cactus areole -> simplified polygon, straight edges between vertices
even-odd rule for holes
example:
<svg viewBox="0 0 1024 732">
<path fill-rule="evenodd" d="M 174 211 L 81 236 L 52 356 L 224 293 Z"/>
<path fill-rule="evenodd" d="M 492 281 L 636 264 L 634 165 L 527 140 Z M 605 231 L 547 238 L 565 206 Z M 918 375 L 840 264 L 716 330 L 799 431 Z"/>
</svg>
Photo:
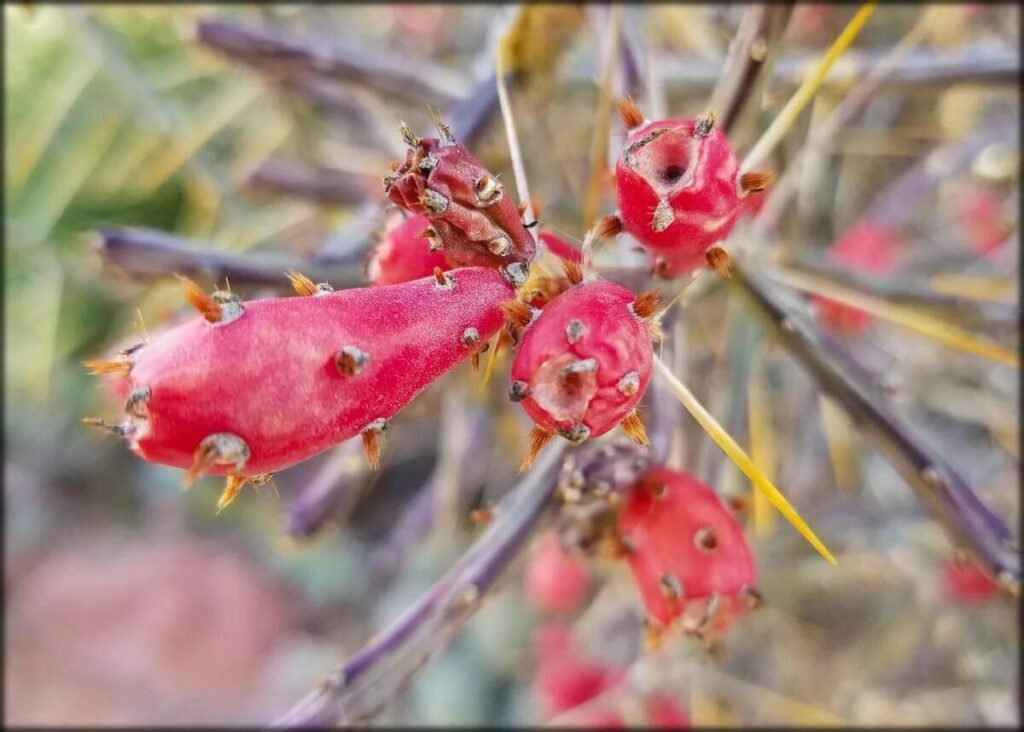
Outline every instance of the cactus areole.
<svg viewBox="0 0 1024 732">
<path fill-rule="evenodd" d="M 464 145 L 457 143 L 446 125 L 439 123 L 440 138 L 417 138 L 406 125 L 401 127 L 403 137 L 410 148 L 403 162 L 395 164 L 384 176 L 384 189 L 391 201 L 405 210 L 428 217 L 431 230 L 426 234 L 454 265 L 497 267 L 517 286 L 526 278 L 526 266 L 536 256 L 536 242 L 524 225 L 517 207 L 496 177 L 490 174 L 469 152 Z"/>
<path fill-rule="evenodd" d="M 725 136 L 709 118 L 673 119 L 646 122 L 632 129 L 616 164 L 618 207 L 623 227 L 648 251 L 657 274 L 667 277 L 679 276 L 704 263 L 705 252 L 728 237 L 736 221 L 752 179 L 745 177 L 748 188 L 742 184 L 738 163 Z"/>
<path fill-rule="evenodd" d="M 650 313 L 638 313 L 634 307 L 637 297 L 627 289 L 609 282 L 591 282 L 572 287 L 548 303 L 524 333 L 511 368 L 511 397 L 522 403 L 527 412 L 540 428 L 577 442 L 601 435 L 612 429 L 636 407 L 651 378 L 653 358 L 650 325 L 644 318 Z"/>
<path fill-rule="evenodd" d="M 126 422 L 106 427 L 126 437 L 134 451 L 146 460 L 189 469 L 194 473 L 255 477 L 289 467 L 357 434 L 376 434 L 423 389 L 472 353 L 464 337 L 468 329 L 486 340 L 504 323 L 499 304 L 513 293 L 510 287 L 494 269 L 466 268 L 394 286 L 321 292 L 312 296 L 263 299 L 242 304 L 237 298 L 215 293 L 224 303 L 220 308 L 165 332 L 126 357 L 131 385 Z"/>
<path fill-rule="evenodd" d="M 630 491 L 619 516 L 618 533 L 630 549 L 626 558 L 649 618 L 661 626 L 669 626 L 686 614 L 688 607 L 700 606 L 692 631 L 705 626 L 725 625 L 737 612 L 756 601 L 756 574 L 753 559 L 740 526 L 712 489 L 688 474 L 665 468 L 656 468 L 647 472 Z"/>
</svg>

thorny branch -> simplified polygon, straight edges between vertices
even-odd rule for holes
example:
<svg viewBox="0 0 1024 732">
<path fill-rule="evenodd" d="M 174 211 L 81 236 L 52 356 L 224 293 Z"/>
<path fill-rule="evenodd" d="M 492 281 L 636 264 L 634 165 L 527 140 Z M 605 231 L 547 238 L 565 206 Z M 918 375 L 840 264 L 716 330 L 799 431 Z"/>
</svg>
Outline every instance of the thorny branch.
<svg viewBox="0 0 1024 732">
<path fill-rule="evenodd" d="M 93 251 L 99 255 L 105 264 L 137 278 L 160 278 L 176 273 L 191 277 L 220 281 L 227 277 L 234 284 L 285 287 L 287 283 L 284 273 L 289 270 L 300 271 L 316 281 L 326 281 L 338 289 L 362 286 L 365 279 L 363 264 L 326 256 L 305 258 L 282 254 L 235 253 L 219 251 L 209 244 L 201 244 L 155 230 L 139 228 L 106 229 L 96 234 L 92 242 Z"/>
<path fill-rule="evenodd" d="M 372 718 L 402 689 L 418 669 L 445 646 L 480 607 L 484 596 L 525 545 L 532 532 L 551 505 L 566 444 L 559 442 L 548 447 L 540 456 L 531 471 L 494 509 L 494 520 L 479 540 L 407 612 L 329 676 L 318 689 L 312 692 L 274 723 L 279 727 L 323 726 L 354 723 Z"/>
<path fill-rule="evenodd" d="M 982 503 L 965 479 L 943 458 L 918 438 L 905 420 L 890 409 L 883 396 L 862 378 L 860 371 L 850 365 L 851 357 L 841 345 L 817 332 L 788 310 L 758 276 L 735 261 L 731 282 L 746 298 L 785 348 L 812 377 L 820 389 L 829 395 L 874 442 L 880 451 L 904 477 L 955 540 L 966 545 L 977 558 L 983 568 L 1011 594 L 1019 595 L 1021 576 L 1019 545 L 1014 541 L 1007 526 Z"/>
</svg>

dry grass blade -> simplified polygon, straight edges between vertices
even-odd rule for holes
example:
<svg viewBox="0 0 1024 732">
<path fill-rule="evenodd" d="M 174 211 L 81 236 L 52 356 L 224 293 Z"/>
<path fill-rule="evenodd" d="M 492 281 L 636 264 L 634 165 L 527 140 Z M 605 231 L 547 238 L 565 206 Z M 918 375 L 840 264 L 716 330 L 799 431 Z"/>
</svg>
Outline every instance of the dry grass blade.
<svg viewBox="0 0 1024 732">
<path fill-rule="evenodd" d="M 873 296 L 842 287 L 832 282 L 826 282 L 806 273 L 789 272 L 783 273 L 776 270 L 771 275 L 771 279 L 799 290 L 819 295 L 878 317 L 930 338 L 949 347 L 1003 364 L 1019 368 L 1019 356 L 1016 352 L 993 343 L 979 339 L 967 332 L 947 322 L 928 315 L 914 308 L 892 304 Z"/>
<path fill-rule="evenodd" d="M 827 561 L 835 566 L 836 560 L 795 509 L 736 442 L 701 404 L 685 385 L 681 383 L 657 355 L 654 360 L 655 369 L 668 383 L 672 392 L 711 438 L 768 499 L 772 504 Z"/>
<path fill-rule="evenodd" d="M 877 6 L 877 0 L 864 4 L 826 52 L 818 65 L 800 86 L 761 137 L 748 153 L 741 164 L 740 173 L 748 172 L 762 163 L 788 131 L 812 98 L 834 64 L 853 42 Z"/>
<path fill-rule="evenodd" d="M 600 202 L 604 179 L 607 167 L 607 153 L 613 105 L 612 101 L 614 76 L 619 60 L 621 31 L 623 8 L 619 3 L 610 7 L 606 32 L 608 44 L 599 90 L 590 149 L 590 169 L 583 209 L 583 225 L 595 220 Z"/>
<path fill-rule="evenodd" d="M 759 359 L 753 365 L 750 371 L 748 385 L 748 415 L 751 458 L 770 480 L 774 470 L 776 451 L 774 440 L 774 430 L 771 423 L 769 401 L 765 391 L 763 372 L 763 359 Z M 751 518 L 755 536 L 771 536 L 776 528 L 776 515 L 766 495 L 755 488 L 753 496 L 753 508 Z"/>
<path fill-rule="evenodd" d="M 495 82 L 498 93 L 499 105 L 504 123 L 511 161 L 516 182 L 517 191 L 525 220 L 533 222 L 535 215 L 529 190 L 513 113 L 505 80 L 505 59 L 507 42 L 510 36 L 506 35 L 503 43 L 499 44 L 495 61 L 496 75 Z"/>
</svg>

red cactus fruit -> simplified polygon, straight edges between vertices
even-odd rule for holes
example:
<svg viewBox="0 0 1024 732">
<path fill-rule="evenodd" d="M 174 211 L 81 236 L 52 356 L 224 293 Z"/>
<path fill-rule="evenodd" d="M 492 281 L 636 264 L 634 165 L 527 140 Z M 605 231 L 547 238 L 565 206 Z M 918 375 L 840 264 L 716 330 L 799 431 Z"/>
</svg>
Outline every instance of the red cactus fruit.
<svg viewBox="0 0 1024 732">
<path fill-rule="evenodd" d="M 969 245 L 974 252 L 985 257 L 1006 243 L 1011 233 L 1011 229 L 1001 200 L 989 186 L 976 185 L 969 188 L 957 202 L 956 213 L 961 225 L 966 232 Z"/>
<path fill-rule="evenodd" d="M 826 259 L 833 264 L 858 272 L 869 274 L 884 274 L 892 270 L 900 240 L 898 233 L 871 220 L 862 220 L 852 227 L 827 250 Z M 872 323 L 872 315 L 821 296 L 816 296 L 811 299 L 816 305 L 819 321 L 823 328 L 836 334 L 855 335 L 862 333 Z"/>
<path fill-rule="evenodd" d="M 423 215 L 405 217 L 396 211 L 389 221 L 384 233 L 372 251 L 367 267 L 367 279 L 372 286 L 396 284 L 430 276 L 436 266 L 445 271 L 451 269 L 445 254 L 432 248 L 432 242 L 423 235 L 429 227 L 429 220 Z"/>
<path fill-rule="evenodd" d="M 527 564 L 524 575 L 525 593 L 531 604 L 542 611 L 556 613 L 569 613 L 580 607 L 586 598 L 590 584 L 590 575 L 589 568 L 583 561 L 564 552 L 556 535 L 552 532 L 548 532 L 541 538 Z"/>
<path fill-rule="evenodd" d="M 727 238 L 740 212 L 741 204 L 750 193 L 764 189 L 772 177 L 763 173 L 739 174 L 739 165 L 723 132 L 715 127 L 713 115 L 691 119 L 671 119 L 645 122 L 639 109 L 628 100 L 620 103 L 620 113 L 630 134 L 615 166 L 619 214 L 623 227 L 650 253 L 655 272 L 664 277 L 680 276 L 705 263 L 707 252 Z"/>
<path fill-rule="evenodd" d="M 577 707 L 618 684 L 624 679 L 624 672 L 600 661 L 583 657 L 571 648 L 562 648 L 556 652 L 541 656 L 537 669 L 534 689 L 541 707 L 547 715 L 553 716 Z"/>
<path fill-rule="evenodd" d="M 506 313 L 516 325 L 526 328 L 511 368 L 510 399 L 520 402 L 537 425 L 531 435 L 531 448 L 523 466 L 528 466 L 539 450 L 556 434 L 578 444 L 608 432 L 621 422 L 628 433 L 638 441 L 646 442 L 642 424 L 634 410 L 650 381 L 653 361 L 651 319 L 657 304 L 657 295 L 649 293 L 638 298 L 625 288 L 609 282 L 592 282 L 576 285 L 557 297 L 538 314 L 517 300 L 505 305 Z"/>
<path fill-rule="evenodd" d="M 494 270 L 469 267 L 398 285 L 333 292 L 328 285 L 317 286 L 299 274 L 292 275 L 296 290 L 308 297 L 271 298 L 243 304 L 236 295 L 218 290 L 212 297 L 187 280 L 186 295 L 203 315 L 161 334 L 117 362 L 131 380 L 132 389 L 125 403 L 126 421 L 115 425 L 88 420 L 128 439 L 132 449 L 144 459 L 187 469 L 186 485 L 201 472 L 229 476 L 221 505 L 228 504 L 245 483 L 266 481 L 270 474 L 307 459 L 344 440 L 361 433 L 371 464 L 377 464 L 379 437 L 391 419 L 422 390 L 484 344 L 503 324 L 501 304 L 513 291 Z"/>
<path fill-rule="evenodd" d="M 582 263 L 582 253 L 579 248 L 571 244 L 552 232 L 546 231 L 541 231 L 538 236 L 541 243 L 550 253 L 563 260 L 575 263 Z"/>
<path fill-rule="evenodd" d="M 998 586 L 990 577 L 983 572 L 976 562 L 970 560 L 962 561 L 951 559 L 941 568 L 941 583 L 944 594 L 955 602 L 965 605 L 978 604 L 983 603 L 998 594 Z"/>
<path fill-rule="evenodd" d="M 524 225 L 517 207 L 498 180 L 485 169 L 453 135 L 447 125 L 438 121 L 439 138 L 417 138 L 403 122 L 400 129 L 409 149 L 404 162 L 398 164 L 384 175 L 384 190 L 395 204 L 411 213 L 425 215 L 431 224 L 426 236 L 435 247 L 442 249 L 450 262 L 457 265 L 496 267 L 516 286 L 525 281 L 529 262 L 535 257 L 536 243 Z"/>
<path fill-rule="evenodd" d="M 691 726 L 691 721 L 685 707 L 675 699 L 665 694 L 652 694 L 645 698 L 644 704 L 647 726 L 654 728 L 687 728 Z"/>
<path fill-rule="evenodd" d="M 700 636 L 725 629 L 734 617 L 757 599 L 755 566 L 740 526 L 712 489 L 686 473 L 655 467 L 646 473 L 627 495 L 620 514 L 617 527 L 621 539 L 629 549 L 626 559 L 639 589 L 653 631 L 657 632 L 680 620 L 685 631 Z"/>
</svg>

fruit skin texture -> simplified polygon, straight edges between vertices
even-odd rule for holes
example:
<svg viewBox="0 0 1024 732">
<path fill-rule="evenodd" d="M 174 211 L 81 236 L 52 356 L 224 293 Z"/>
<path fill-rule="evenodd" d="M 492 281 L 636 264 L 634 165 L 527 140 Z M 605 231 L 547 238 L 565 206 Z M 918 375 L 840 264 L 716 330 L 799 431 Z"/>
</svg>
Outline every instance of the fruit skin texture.
<svg viewBox="0 0 1024 732">
<path fill-rule="evenodd" d="M 718 609 L 714 618 L 717 629 L 724 629 L 746 603 L 744 588 L 753 589 L 756 581 L 755 565 L 739 524 L 712 489 L 686 473 L 659 467 L 648 471 L 629 492 L 620 514 L 617 527 L 620 535 L 632 548 L 625 558 L 638 587 L 649 618 L 661 626 L 669 626 L 686 612 L 688 604 L 705 602 L 713 595 L 718 595 Z M 713 542 L 701 543 L 709 528 L 713 533 Z"/>
<path fill-rule="evenodd" d="M 443 252 L 430 250 L 430 241 L 419 234 L 430 225 L 425 215 L 416 215 L 405 218 L 400 214 L 396 214 L 388 223 L 388 227 L 373 250 L 367 268 L 367 277 L 371 285 L 378 286 L 402 283 L 431 275 L 436 267 L 440 267 L 444 272 L 452 268 Z"/>
<path fill-rule="evenodd" d="M 498 304 L 513 292 L 501 276 L 493 270 L 470 268 L 447 273 L 456 282 L 450 290 L 439 289 L 433 277 L 388 287 L 352 289 L 319 296 L 276 298 L 248 302 L 238 319 L 213 325 L 198 317 L 159 336 L 134 353 L 130 377 L 134 388 L 149 387 L 145 418 L 132 418 L 131 448 L 144 459 L 183 468 L 191 467 L 199 443 L 210 434 L 227 432 L 242 438 L 251 453 L 240 471 L 231 465 L 213 465 L 203 473 L 257 476 L 289 467 L 357 434 L 377 419 L 390 419 L 425 388 L 471 353 L 461 340 L 467 327 L 476 328 L 483 340 L 494 334 L 504 322 Z M 354 346 L 369 355 L 368 361 L 352 376 L 343 376 L 335 364 L 336 353 L 345 346 Z"/>
<path fill-rule="evenodd" d="M 492 267 L 506 266 L 512 263 L 532 261 L 536 252 L 536 244 L 531 234 L 524 226 L 517 207 L 498 181 L 469 152 L 462 143 L 444 142 L 436 138 L 420 138 L 416 146 L 407 151 L 406 160 L 384 178 L 385 191 L 392 202 L 410 213 L 426 215 L 449 260 L 456 265 Z"/>
<path fill-rule="evenodd" d="M 557 535 L 549 531 L 540 540 L 527 564 L 524 577 L 526 595 L 532 605 L 542 611 L 557 613 L 569 613 L 580 607 L 586 598 L 590 584 L 590 576 L 588 566 L 580 560 L 565 553 L 561 547 Z"/>
<path fill-rule="evenodd" d="M 619 215 L 625 229 L 650 253 L 657 272 L 666 277 L 679 276 L 703 264 L 706 250 L 728 237 L 739 215 L 744 196 L 739 188 L 739 165 L 724 134 L 717 127 L 695 134 L 700 119 L 668 119 L 645 123 L 632 129 L 615 166 Z"/>
<path fill-rule="evenodd" d="M 956 212 L 961 226 L 965 231 L 970 248 L 978 255 L 987 256 L 1000 248 L 1007 240 L 1012 232 L 1001 201 L 992 188 L 981 185 L 974 185 L 964 192 L 956 206 Z"/>
<path fill-rule="evenodd" d="M 867 274 L 880 275 L 892 271 L 900 241 L 898 233 L 889 228 L 870 220 L 862 220 L 851 228 L 829 248 L 826 254 L 826 261 L 853 271 Z M 817 308 L 819 321 L 824 329 L 836 334 L 847 335 L 859 335 L 869 327 L 874 318 L 869 314 L 820 296 L 815 296 L 812 300 Z"/>
<path fill-rule="evenodd" d="M 542 429 L 564 435 L 575 424 L 585 425 L 591 438 L 609 432 L 636 406 L 650 382 L 653 362 L 652 342 L 648 323 L 631 312 L 630 306 L 637 298 L 630 290 L 609 282 L 591 282 L 574 286 L 548 303 L 524 333 L 511 368 L 511 380 L 528 384 L 528 395 L 521 401 L 528 414 Z M 563 368 L 589 360 L 595 359 L 596 370 L 564 376 Z M 574 342 L 569 334 L 574 329 L 573 320 L 582 326 Z M 624 377 L 631 383 L 628 389 L 621 388 Z"/>
</svg>

